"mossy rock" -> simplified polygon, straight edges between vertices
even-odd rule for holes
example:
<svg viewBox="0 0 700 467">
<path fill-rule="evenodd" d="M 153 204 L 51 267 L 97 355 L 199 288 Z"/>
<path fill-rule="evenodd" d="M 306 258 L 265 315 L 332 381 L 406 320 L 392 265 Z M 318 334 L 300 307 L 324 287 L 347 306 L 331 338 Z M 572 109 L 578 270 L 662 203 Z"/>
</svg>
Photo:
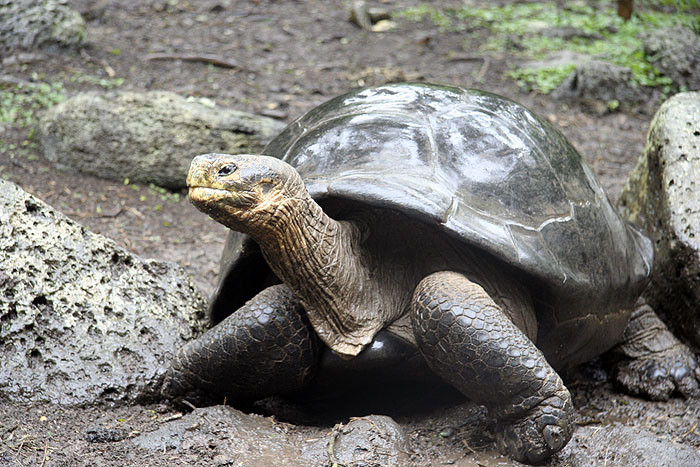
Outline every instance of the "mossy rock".
<svg viewBox="0 0 700 467">
<path fill-rule="evenodd" d="M 676 333 L 683 336 L 700 349 L 700 255 L 700 92 L 678 93 L 662 105 L 652 121 L 645 148 L 623 191 L 618 204 L 621 211 L 629 220 L 643 226 L 655 243 L 654 277 L 646 293 L 648 300 Z"/>
<path fill-rule="evenodd" d="M 139 183 L 149 183 L 173 189 L 186 187 L 186 178 L 192 158 L 198 154 L 213 152 L 236 153 L 256 153 L 281 130 L 282 124 L 273 119 L 217 106 L 212 102 L 204 99 L 189 99 L 170 92 L 154 91 L 150 92 L 129 92 L 85 93 L 77 95 L 48 110 L 40 122 L 40 134 L 45 156 L 60 169 L 79 172 L 117 181 L 128 180 Z"/>
<path fill-rule="evenodd" d="M 73 9 L 68 0 L 0 0 L 0 52 L 7 53 L 14 50 L 27 50 L 51 47 L 79 47 L 85 43 L 87 35 L 86 24 L 80 13 Z"/>
<path fill-rule="evenodd" d="M 647 58 L 662 74 L 671 78 L 677 87 L 689 91 L 700 91 L 700 36 L 690 29 L 682 27 L 673 27 L 653 31 L 644 38 L 644 48 Z"/>
</svg>

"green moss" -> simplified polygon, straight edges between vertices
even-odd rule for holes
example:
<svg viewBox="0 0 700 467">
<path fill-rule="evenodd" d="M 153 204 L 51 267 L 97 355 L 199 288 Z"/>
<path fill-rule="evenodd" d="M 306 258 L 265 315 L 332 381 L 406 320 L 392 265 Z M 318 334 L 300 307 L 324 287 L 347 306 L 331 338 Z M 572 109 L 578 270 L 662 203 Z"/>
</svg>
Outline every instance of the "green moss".
<svg viewBox="0 0 700 467">
<path fill-rule="evenodd" d="M 116 77 L 118 78 L 105 78 L 97 76 L 87 74 L 79 73 L 74 73 L 69 78 L 70 82 L 81 84 L 88 84 L 92 85 L 99 86 L 105 89 L 112 89 L 120 86 L 124 83 L 124 78 Z"/>
<path fill-rule="evenodd" d="M 412 22 L 417 22 L 421 21 L 425 18 L 427 18 L 437 27 L 444 31 L 449 31 L 454 29 L 452 17 L 454 10 L 449 9 L 441 10 L 426 4 L 422 4 L 417 6 L 398 11 L 394 16 L 397 19 L 403 19 Z"/>
<path fill-rule="evenodd" d="M 19 82 L 17 83 L 8 83 L 0 85 L 0 122 L 23 127 L 27 127 L 36 123 L 38 112 L 60 102 L 65 99 L 64 89 L 62 83 L 58 82 L 47 83 L 43 82 Z"/>
<path fill-rule="evenodd" d="M 697 13 L 697 10 L 700 9 L 700 0 L 646 0 L 646 3 L 658 7 L 664 6 L 665 7 L 671 8 L 679 12 Z"/>
<path fill-rule="evenodd" d="M 593 56 L 631 69 L 635 83 L 645 86 L 660 86 L 669 91 L 672 83 L 668 77 L 662 76 L 645 57 L 641 36 L 655 29 L 683 26 L 700 32 L 700 2 L 696 0 L 656 0 L 637 5 L 633 17 L 628 22 L 618 17 L 614 9 L 614 2 L 567 2 L 563 8 L 552 2 L 513 3 L 500 6 L 467 6 L 457 9 L 441 9 L 425 4 L 403 10 L 398 17 L 408 21 L 430 20 L 440 31 L 466 31 L 472 36 L 468 40 L 473 41 L 487 29 L 491 34 L 483 42 L 482 51 L 503 51 L 531 59 L 541 58 L 554 51 L 568 50 Z M 527 88 L 536 88 L 543 92 L 551 92 L 566 76 L 564 70 L 574 71 L 569 65 L 536 71 L 532 69 L 513 69 L 510 74 Z M 578 31 L 577 35 L 565 38 L 542 34 L 542 31 L 562 28 Z"/>
<path fill-rule="evenodd" d="M 509 72 L 508 75 L 516 80 L 520 86 L 528 90 L 538 89 L 541 92 L 546 94 L 552 91 L 572 72 L 576 69 L 576 65 L 571 64 L 554 67 L 530 68 L 518 68 Z"/>
<path fill-rule="evenodd" d="M 152 194 L 159 197 L 161 201 L 166 202 L 172 202 L 177 203 L 180 199 L 180 194 L 177 192 L 172 192 L 165 188 L 156 185 L 151 183 L 148 188 L 148 191 Z M 155 210 L 161 210 L 163 206 L 157 205 L 161 207 Z"/>
<path fill-rule="evenodd" d="M 611 100 L 606 103 L 609 111 L 614 111 L 618 109 L 620 105 L 620 104 L 619 100 L 615 99 Z"/>
</svg>

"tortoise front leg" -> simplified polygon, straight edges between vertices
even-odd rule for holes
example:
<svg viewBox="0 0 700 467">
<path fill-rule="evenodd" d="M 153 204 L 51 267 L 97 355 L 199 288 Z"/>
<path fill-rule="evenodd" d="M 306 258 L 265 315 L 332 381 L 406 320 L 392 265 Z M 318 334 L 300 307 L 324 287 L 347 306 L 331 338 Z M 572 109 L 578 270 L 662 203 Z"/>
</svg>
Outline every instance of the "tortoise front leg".
<svg viewBox="0 0 700 467">
<path fill-rule="evenodd" d="M 178 352 L 166 374 L 161 392 L 167 397 L 175 399 L 187 398 L 191 402 L 222 401 L 226 398 L 233 403 L 249 402 L 274 394 L 289 392 L 301 389 L 313 376 L 317 365 L 318 349 L 317 337 L 308 321 L 299 301 L 286 285 L 280 284 L 265 289 L 224 320 Z"/>
<path fill-rule="evenodd" d="M 497 420 L 496 435 L 499 449 L 522 462 L 538 462 L 563 448 L 572 436 L 574 411 L 571 396 L 558 375 L 531 341 L 501 310 L 482 287 L 460 274 L 452 272 L 439 272 L 427 276 L 416 288 L 413 296 L 412 325 L 418 345 L 428 363 L 435 372 L 471 399 L 488 407 L 490 413 Z"/>
</svg>

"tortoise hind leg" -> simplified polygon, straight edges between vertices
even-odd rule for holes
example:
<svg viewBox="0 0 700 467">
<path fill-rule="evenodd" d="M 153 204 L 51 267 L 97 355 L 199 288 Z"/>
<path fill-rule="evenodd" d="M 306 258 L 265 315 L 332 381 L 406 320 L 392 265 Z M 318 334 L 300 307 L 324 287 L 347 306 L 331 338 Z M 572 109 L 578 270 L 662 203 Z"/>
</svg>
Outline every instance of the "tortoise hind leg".
<svg viewBox="0 0 700 467">
<path fill-rule="evenodd" d="M 564 447 L 571 437 L 573 428 L 573 407 L 570 395 L 560 378 L 541 353 L 523 332 L 515 326 L 483 289 L 460 274 L 452 272 L 438 272 L 428 276 L 416 287 L 413 297 L 412 324 L 418 345 L 431 368 L 439 375 L 471 399 L 488 407 L 490 414 L 497 419 L 496 436 L 499 449 L 522 462 L 539 462 Z"/>
<path fill-rule="evenodd" d="M 221 403 L 226 397 L 232 403 L 250 402 L 274 394 L 289 392 L 301 389 L 314 375 L 318 358 L 318 347 L 317 338 L 308 321 L 299 301 L 287 286 L 280 284 L 265 289 L 224 320 L 178 352 L 166 374 L 161 393 L 171 399 L 187 399 L 191 402 L 201 403 L 212 401 Z"/>
<path fill-rule="evenodd" d="M 623 340 L 606 357 L 612 364 L 615 381 L 629 394 L 647 396 L 653 400 L 668 400 L 676 390 L 686 397 L 697 397 L 700 393 L 700 368 L 691 350 L 674 336 L 646 302 L 640 298 L 625 330 Z"/>
</svg>

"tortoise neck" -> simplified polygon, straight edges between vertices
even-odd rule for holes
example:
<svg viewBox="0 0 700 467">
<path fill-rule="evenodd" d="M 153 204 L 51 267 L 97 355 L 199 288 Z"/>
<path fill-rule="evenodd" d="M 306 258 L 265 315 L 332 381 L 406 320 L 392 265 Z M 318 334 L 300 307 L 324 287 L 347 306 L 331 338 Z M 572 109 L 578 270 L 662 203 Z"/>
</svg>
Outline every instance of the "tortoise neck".
<svg viewBox="0 0 700 467">
<path fill-rule="evenodd" d="M 369 281 L 369 274 L 360 257 L 362 236 L 361 228 L 352 222 L 334 220 L 310 197 L 296 199 L 286 207 L 284 212 L 278 211 L 275 223 L 268 226 L 267 231 L 258 234 L 250 232 L 252 237 L 258 242 L 266 260 L 275 274 L 293 290 L 304 304 L 310 320 L 322 339 L 332 338 L 324 335 L 324 328 L 328 333 L 340 336 L 350 334 L 359 326 L 349 309 L 351 304 L 363 301 L 362 290 L 368 290 L 363 285 Z"/>
</svg>

